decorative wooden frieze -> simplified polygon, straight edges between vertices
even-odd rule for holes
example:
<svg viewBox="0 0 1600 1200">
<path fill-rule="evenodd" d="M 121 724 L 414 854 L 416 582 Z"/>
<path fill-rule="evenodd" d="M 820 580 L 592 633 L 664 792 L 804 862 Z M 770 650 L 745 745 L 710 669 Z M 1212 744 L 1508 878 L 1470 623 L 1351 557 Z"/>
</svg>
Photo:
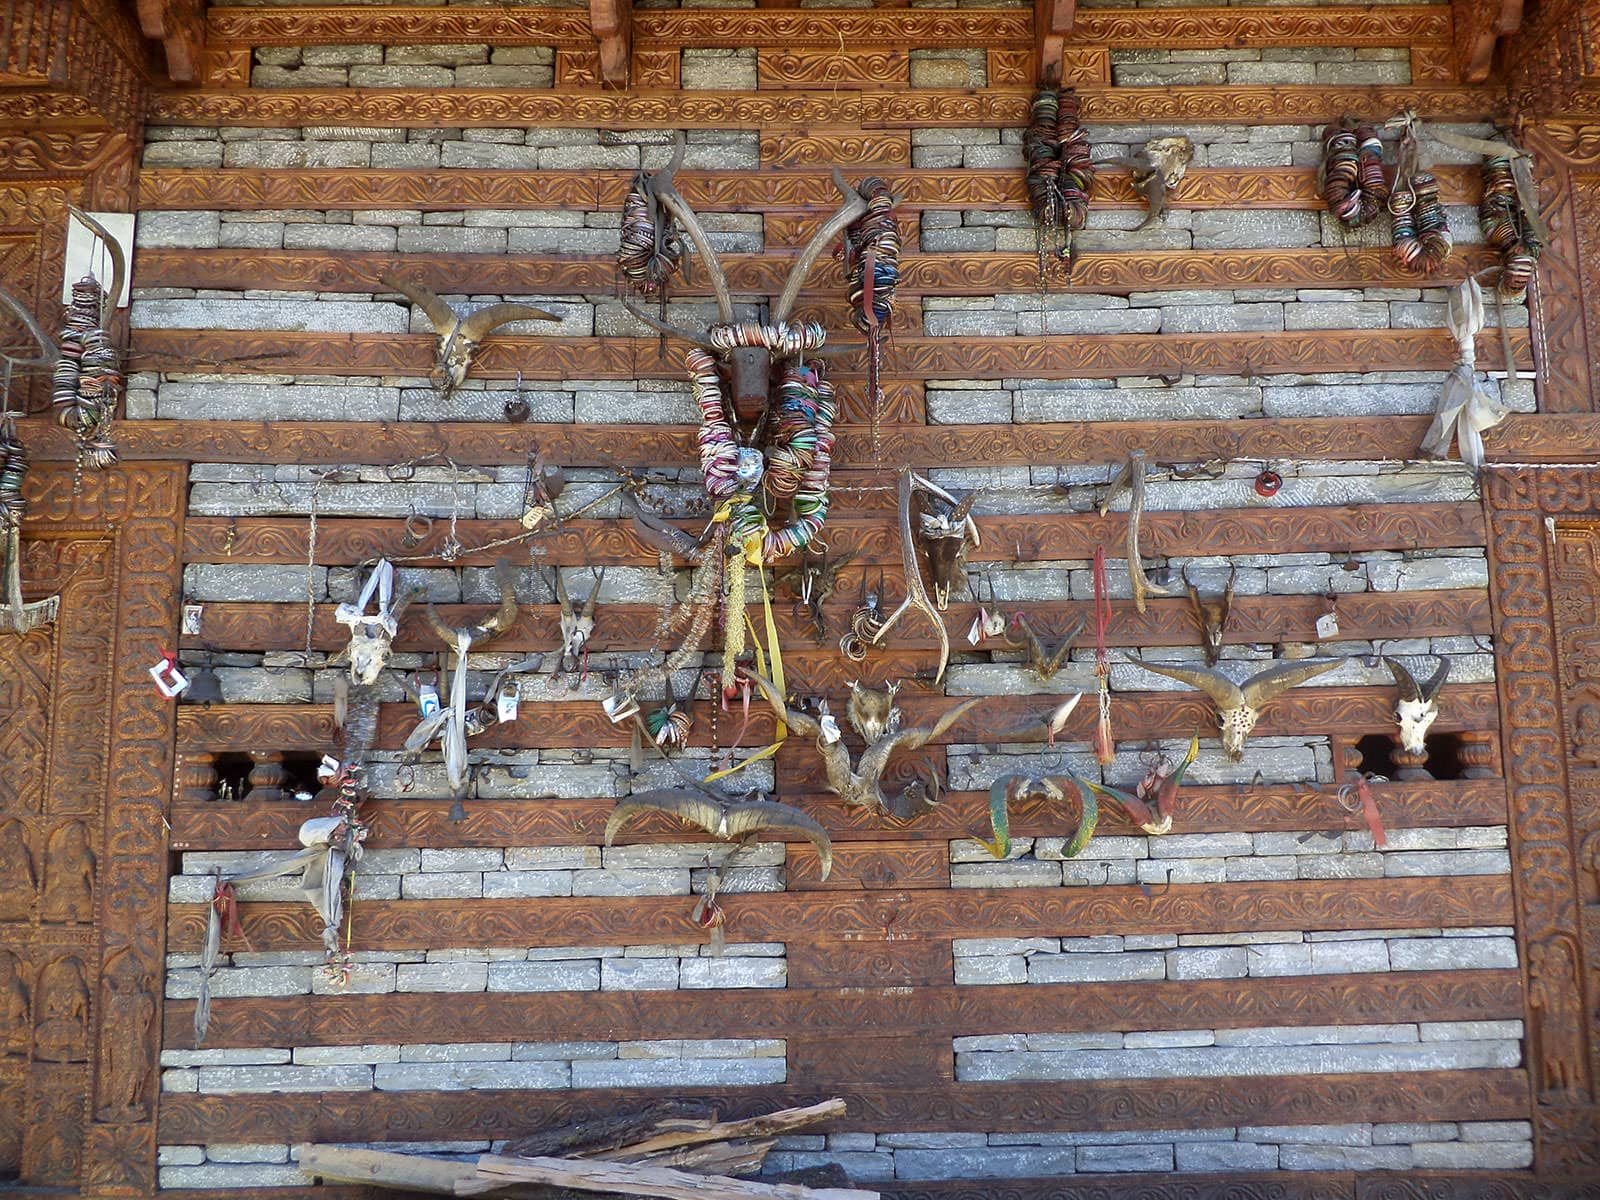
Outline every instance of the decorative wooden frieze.
<svg viewBox="0 0 1600 1200">
<path fill-rule="evenodd" d="M 153 248 L 139 252 L 140 286 L 213 289 L 269 288 L 288 291 L 371 292 L 381 289 L 379 275 L 422 283 L 440 293 L 603 294 L 615 286 L 615 256 L 508 256 L 481 254 L 439 254 L 392 257 L 377 253 L 265 251 L 244 260 L 234 251 Z M 1404 287 L 1418 281 L 1385 250 L 1266 250 L 1085 253 L 1078 258 L 1070 281 L 1051 290 L 1071 294 L 1169 289 Z M 898 292 L 907 295 L 961 295 L 1031 292 L 1038 289 L 1038 256 L 1027 253 L 909 254 L 901 256 Z M 732 293 L 771 296 L 781 291 L 795 256 L 770 251 L 760 255 L 726 255 L 721 258 Z M 799 295 L 836 297 L 845 289 L 842 263 L 828 262 L 808 276 Z M 1451 260 L 1460 269 L 1473 273 L 1499 263 L 1499 256 L 1484 247 L 1459 249 Z M 673 288 L 675 297 L 709 296 L 712 288 L 704 275 Z"/>
<path fill-rule="evenodd" d="M 482 89 L 432 90 L 403 88 L 260 91 L 169 91 L 153 94 L 147 111 L 150 122 L 175 125 L 268 127 L 347 124 L 415 128 L 446 126 L 493 127 L 521 125 L 623 128 L 679 127 L 760 129 L 855 125 L 865 128 L 915 128 L 953 126 L 1019 127 L 1027 119 L 1029 89 L 992 87 L 979 91 L 907 90 L 880 92 L 842 89 L 746 93 L 701 91 L 586 94 Z M 1502 117 L 1507 107 L 1501 95 L 1484 88 L 1417 87 L 1216 87 L 1178 88 L 1080 88 L 1086 122 L 1323 123 L 1348 112 L 1390 112 L 1413 108 L 1425 119 L 1469 121 Z M 57 114 L 23 103 L 36 119 Z"/>
</svg>

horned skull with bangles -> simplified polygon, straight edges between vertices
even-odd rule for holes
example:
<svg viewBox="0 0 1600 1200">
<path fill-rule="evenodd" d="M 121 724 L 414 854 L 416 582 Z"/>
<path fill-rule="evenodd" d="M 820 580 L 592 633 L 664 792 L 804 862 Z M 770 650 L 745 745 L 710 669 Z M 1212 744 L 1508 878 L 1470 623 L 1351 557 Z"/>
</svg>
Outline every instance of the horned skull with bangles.
<svg viewBox="0 0 1600 1200">
<path fill-rule="evenodd" d="M 789 322 L 803 283 L 824 249 L 867 212 L 867 201 L 834 169 L 832 178 L 843 199 L 796 259 L 766 322 L 737 322 L 730 285 L 697 215 L 675 188 L 674 175 L 682 160 L 681 140 L 669 166 L 635 184 L 649 200 L 649 210 L 677 223 L 693 243 L 706 270 L 720 319 L 700 334 L 652 317 L 631 300 L 623 303 L 643 323 L 695 346 L 686 357 L 692 392 L 702 414 L 698 441 L 706 491 L 722 510 L 733 546 L 743 549 L 750 563 L 769 563 L 807 547 L 821 530 L 829 507 L 828 484 L 836 405 L 832 386 L 823 379 L 820 357 L 826 335 L 818 322 Z M 768 517 L 787 510 L 789 520 L 769 526 Z"/>
</svg>

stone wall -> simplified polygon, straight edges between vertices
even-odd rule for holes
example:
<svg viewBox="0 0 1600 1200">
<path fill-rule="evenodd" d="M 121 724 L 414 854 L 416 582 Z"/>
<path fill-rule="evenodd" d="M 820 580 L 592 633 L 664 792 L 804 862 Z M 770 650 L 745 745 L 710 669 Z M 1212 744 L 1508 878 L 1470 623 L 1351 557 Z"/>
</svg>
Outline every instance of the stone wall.
<svg viewBox="0 0 1600 1200">
<path fill-rule="evenodd" d="M 1141 837 L 1107 802 L 1101 833 L 1071 859 L 1062 858 L 1075 814 L 1018 837 L 1002 862 L 966 833 L 849 825 L 804 773 L 808 748 L 795 741 L 733 780 L 823 815 L 836 835 L 835 885 L 862 893 L 1012 903 L 1023 891 L 1102 896 L 1123 914 L 1110 933 L 1021 925 L 977 931 L 991 936 L 916 935 L 936 977 L 905 988 L 963 994 L 976 987 L 1037 991 L 1040 1027 L 939 1030 L 927 1077 L 895 1076 L 895 1087 L 959 1096 L 966 1087 L 1217 1078 L 1229 1093 L 1272 1096 L 1293 1077 L 1418 1075 L 1459 1089 L 1524 1065 L 1523 1028 L 1509 1013 L 1412 1021 L 1233 1022 L 1220 1012 L 1187 1027 L 1058 1032 L 1049 1021 L 1062 987 L 1122 984 L 1137 1008 L 1143 989 L 1329 975 L 1358 992 L 1426 973 L 1428 980 L 1498 979 L 1520 968 L 1508 907 L 1493 920 L 1407 924 L 1401 914 L 1267 928 L 1253 915 L 1154 933 L 1140 928 L 1140 899 L 1176 890 L 1225 905 L 1257 886 L 1292 904 L 1329 883 L 1510 884 L 1504 802 L 1455 820 L 1388 807 L 1387 846 L 1339 804 L 1355 737 L 1373 731 L 1316 725 L 1252 737 L 1242 762 L 1204 737 L 1188 784 L 1243 799 L 1224 827 Z M 207 1098 L 283 1093 L 287 1114 L 318 1094 L 711 1090 L 741 1102 L 752 1089 L 820 1093 L 878 1086 L 854 1077 L 852 1047 L 818 1078 L 816 1046 L 800 1025 L 781 1036 L 654 1037 L 649 992 L 703 991 L 708 1014 L 756 989 L 813 994 L 818 1008 L 865 989 L 901 986 L 859 964 L 820 978 L 816 946 L 740 937 L 740 906 L 790 900 L 816 887 L 807 851 L 776 842 L 747 849 L 720 892 L 729 914 L 728 944 L 717 946 L 688 920 L 725 845 L 648 835 L 640 845 L 478 843 L 466 829 L 429 839 L 408 833 L 373 844 L 353 886 L 357 911 L 594 899 L 596 911 L 683 912 L 660 944 L 515 944 L 513 937 L 419 938 L 405 950 L 361 948 L 344 986 L 318 969 L 321 953 L 275 932 L 264 946 L 233 948 L 211 982 L 218 1009 L 246 1000 L 273 1009 L 382 994 L 415 1015 L 345 1045 L 336 1037 L 198 1050 L 170 1040 L 162 1053 L 168 1112 L 211 1112 Z M 216 201 L 151 206 L 139 215 L 132 315 L 135 337 L 297 334 L 330 341 L 429 334 L 430 323 L 401 296 L 378 288 L 382 264 L 605 262 L 618 246 L 619 213 L 579 205 L 435 207 L 317 200 L 277 209 L 220 199 L 229 179 L 295 171 L 322 182 L 358 171 L 618 181 L 664 164 L 684 123 L 687 176 L 725 178 L 812 169 L 796 142 L 878 137 L 899 164 L 846 160 L 851 177 L 888 168 L 949 186 L 945 195 L 901 213 L 906 254 L 945 262 L 1034 254 L 1036 229 L 1016 198 L 969 199 L 1022 165 L 1021 131 L 962 117 L 901 131 L 689 126 L 686 121 L 643 128 L 157 123 L 146 129 L 147 172 L 179 173 Z M 886 374 L 912 397 L 911 412 L 891 425 L 977 439 L 1002 426 L 1045 438 L 1078 423 L 1331 421 L 1431 414 L 1440 371 L 1355 356 L 1337 372 L 1260 369 L 1242 349 L 1229 373 L 1086 371 L 1082 379 L 975 363 L 970 374 L 902 372 L 896 339 L 1006 346 L 1438 330 L 1451 275 L 1367 284 L 1296 276 L 1298 259 L 1264 283 L 1013 288 L 941 283 L 907 299 L 886 351 Z M 895 1127 L 856 1116 L 823 1135 L 785 1138 L 768 1162 L 773 1171 L 837 1161 L 861 1181 L 1177 1172 L 1520 1169 L 1531 1161 L 1532 1130 L 1516 1113 L 1432 1112 L 1424 1099 L 1409 1125 L 1333 1110 L 1293 1125 L 1240 1122 L 1200 1113 L 1184 1129 L 1120 1120 Z M 631 379 L 601 368 L 609 339 L 652 336 L 607 289 L 448 292 L 458 308 L 503 300 L 532 302 L 561 320 L 506 327 L 500 336 L 592 340 L 595 378 L 528 359 L 527 381 L 473 377 L 452 396 L 416 373 L 334 370 L 283 354 L 141 362 L 129 378 L 127 420 L 397 423 L 503 423 L 506 403 L 525 399 L 540 429 L 692 427 L 697 418 L 675 351 Z M 191 548 L 182 582 L 186 601 L 211 610 L 258 604 L 297 620 L 348 598 L 358 575 L 306 546 L 318 522 L 410 519 L 456 527 L 465 541 L 523 514 L 526 468 L 446 456 L 397 468 L 380 454 L 344 461 L 190 464 L 189 513 L 197 522 L 271 520 L 296 539 L 294 555 Z M 1304 530 L 1354 513 L 1353 526 L 1480 502 L 1479 483 L 1458 464 L 1415 461 L 1415 446 L 1372 460 L 1309 449 L 1268 459 L 1175 457 L 1150 443 L 1149 513 L 1284 515 Z M 1242 606 L 1278 598 L 1374 596 L 1421 607 L 1440 597 L 1482 599 L 1489 588 L 1482 532 L 1314 549 L 1275 533 L 1207 555 L 1144 546 L 1148 571 L 1180 596 L 1185 578 L 1214 595 L 1230 577 Z M 467 44 L 254 46 L 249 93 L 264 103 L 305 89 L 398 89 L 417 101 L 450 89 L 593 90 L 564 81 L 568 49 Z M 463 812 L 579 812 L 581 806 L 700 778 L 724 764 L 738 705 L 721 715 L 716 746 L 700 741 L 670 764 L 635 752 L 624 731 L 601 745 L 525 744 L 475 751 Z M 1352 104 L 1415 83 L 1413 47 L 1109 48 L 1105 83 L 1115 89 L 1324 87 Z M 1245 264 L 1281 251 L 1355 254 L 1379 246 L 1300 204 L 1185 205 L 1143 228 L 1144 213 L 1101 204 L 1077 241 L 1086 254 L 1238 253 Z M 1373 656 L 1450 654 L 1453 686 L 1491 687 L 1497 661 L 1487 622 L 1381 638 L 1304 632 L 1231 641 L 1222 666 L 1239 678 L 1276 659 L 1331 655 L 1349 660 L 1302 694 L 1357 688 L 1390 702 L 1392 679 Z M 637 993 L 638 1036 L 594 1041 L 428 1041 L 428 1004 L 481 996 Z M 977 491 L 975 514 L 1057 527 L 1082 522 L 1103 500 L 1114 464 L 1041 454 L 1036 462 L 991 462 L 981 455 L 911 463 L 946 487 Z M 1079 733 L 1053 746 L 975 741 L 985 731 L 962 726 L 931 760 L 945 770 L 953 805 L 981 803 L 995 778 L 1065 769 L 1126 788 L 1188 740 L 1117 725 L 1119 759 L 1103 770 Z M 1096 157 L 1135 151 L 1147 138 L 1182 132 L 1195 140 L 1194 171 L 1311 173 L 1319 156 L 1318 128 L 1297 124 L 1097 122 L 1088 110 Z M 182 658 L 217 670 L 226 707 L 328 705 L 343 667 L 290 639 L 214 644 L 202 632 Z M 269 1128 L 172 1142 L 161 1149 L 161 1185 L 175 1189 L 295 1186 L 294 1137 Z M 1090 558 L 986 553 L 970 572 L 971 600 L 1069 618 L 1095 594 Z M 609 567 L 554 564 L 538 541 L 513 549 L 519 601 L 553 604 L 552 571 L 578 596 L 598 585 L 603 606 L 685 595 L 687 574 L 662 576 L 651 554 Z M 999 642 L 955 645 L 943 696 L 1039 697 L 1094 690 L 1089 633 L 1047 682 Z M 553 653 L 521 677 L 524 720 L 599 705 L 613 673 L 651 658 L 643 623 L 591 655 L 583 678 L 558 670 Z M 707 205 L 701 215 L 718 253 L 792 255 L 821 213 Z M 917 47 L 904 56 L 912 91 L 959 93 L 1016 86 L 998 77 L 1014 47 Z M 237 832 L 184 842 L 169 883 L 168 903 L 181 918 L 209 900 L 214 875 L 258 863 L 263 841 Z M 683 90 L 771 95 L 773 46 L 682 48 L 674 63 Z M 373 756 L 373 804 L 410 813 L 448 809 L 439 753 L 404 762 L 395 742 Z M 1123 638 L 1110 668 L 1115 705 L 1185 689 L 1139 668 L 1200 660 L 1199 646 Z M 401 563 L 400 583 L 428 601 L 485 605 L 496 598 L 489 567 L 439 559 Z M 900 462 L 838 469 L 840 521 L 889 520 L 884 495 Z M 653 469 L 646 499 L 665 516 L 705 519 L 703 491 L 690 461 L 640 463 Z M 196 945 L 169 944 L 167 998 L 179 1006 L 197 993 Z M 602 497 L 617 469 L 586 460 L 571 466 L 563 507 Z M 401 676 L 438 669 L 440 655 L 405 649 L 380 686 L 385 704 L 406 702 Z M 1301 826 L 1263 818 L 1243 798 L 1320 797 Z M 475 699 L 526 647 L 472 653 L 467 678 Z M 666 307 L 668 320 L 703 326 L 714 314 L 700 279 Z M 1535 387 L 1490 371 L 1484 385 L 1518 413 L 1537 407 Z M 1132 610 L 1122 544 L 1110 545 L 1109 589 L 1119 615 Z M 397 1144 L 441 1153 L 481 1153 L 503 1139 L 448 1137 Z M 1481 246 L 1475 205 L 1452 202 L 1450 228 L 1464 250 Z M 296 899 L 293 880 L 241 886 L 242 906 Z M 877 578 L 877 560 L 842 576 L 841 596 Z M 698 655 L 675 680 L 681 694 L 719 657 Z M 849 341 L 839 297 L 811 301 Z M 1441 166 L 1472 158 L 1437 143 L 1427 153 Z M 1269 466 L 1283 477 L 1267 499 L 1253 486 Z M 585 517 L 619 521 L 614 497 Z M 1492 126 L 1450 121 L 1447 128 L 1486 137 Z M 923 854 L 923 873 L 904 884 L 903 863 Z M 758 297 L 742 295 L 738 316 L 759 317 Z M 1504 313 L 1519 332 L 1529 323 L 1521 306 Z"/>
</svg>

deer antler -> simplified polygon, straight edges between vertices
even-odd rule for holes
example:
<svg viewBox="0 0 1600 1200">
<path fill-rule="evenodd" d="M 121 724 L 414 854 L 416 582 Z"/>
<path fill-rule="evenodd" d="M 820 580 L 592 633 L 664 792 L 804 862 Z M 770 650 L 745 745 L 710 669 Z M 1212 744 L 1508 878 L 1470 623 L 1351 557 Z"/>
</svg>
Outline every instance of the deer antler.
<svg viewBox="0 0 1600 1200">
<path fill-rule="evenodd" d="M 836 166 L 832 171 L 832 181 L 843 198 L 841 205 L 813 236 L 791 268 L 782 293 L 771 311 L 771 324 L 778 325 L 784 323 L 791 312 L 806 278 L 816 260 L 827 246 L 867 212 L 868 202 L 846 182 L 841 172 Z"/>
<path fill-rule="evenodd" d="M 1128 461 L 1113 480 L 1099 508 L 1100 515 L 1105 516 L 1113 499 L 1124 484 L 1130 488 L 1130 506 L 1128 512 L 1127 557 L 1133 596 L 1137 611 L 1142 614 L 1147 612 L 1147 595 L 1167 596 L 1171 594 L 1168 588 L 1151 583 L 1145 575 L 1139 548 L 1139 530 L 1145 495 L 1145 453 L 1142 449 L 1129 452 Z"/>
</svg>

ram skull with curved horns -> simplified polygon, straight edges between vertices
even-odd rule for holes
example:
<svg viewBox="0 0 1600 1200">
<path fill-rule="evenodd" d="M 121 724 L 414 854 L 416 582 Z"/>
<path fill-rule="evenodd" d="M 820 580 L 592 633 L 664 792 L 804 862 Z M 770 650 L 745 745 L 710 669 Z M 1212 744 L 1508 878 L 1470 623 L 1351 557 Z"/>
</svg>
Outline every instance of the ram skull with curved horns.
<svg viewBox="0 0 1600 1200">
<path fill-rule="evenodd" d="M 433 327 L 438 340 L 433 373 L 434 383 L 447 395 L 465 381 L 478 344 L 497 328 L 508 323 L 527 320 L 560 321 L 561 317 L 544 309 L 526 304 L 510 302 L 493 304 L 463 316 L 426 286 L 401 280 L 386 274 L 379 278 L 383 285 L 403 295 L 425 313 Z"/>
</svg>

